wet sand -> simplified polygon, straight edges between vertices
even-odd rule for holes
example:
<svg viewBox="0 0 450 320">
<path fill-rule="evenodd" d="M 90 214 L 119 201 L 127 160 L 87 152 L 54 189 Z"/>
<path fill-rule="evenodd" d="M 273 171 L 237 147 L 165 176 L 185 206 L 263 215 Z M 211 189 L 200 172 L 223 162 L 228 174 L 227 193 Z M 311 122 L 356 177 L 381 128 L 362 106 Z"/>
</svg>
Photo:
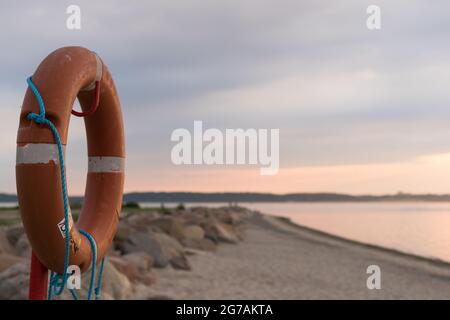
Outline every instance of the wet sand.
<svg viewBox="0 0 450 320">
<path fill-rule="evenodd" d="M 170 269 L 156 269 L 157 283 L 151 287 L 152 294 L 158 297 L 201 299 L 450 299 L 450 265 L 446 263 L 413 256 L 394 251 L 354 242 L 295 225 L 283 219 L 257 214 L 248 219 L 245 240 L 236 245 L 228 244 L 219 246 L 216 252 L 196 252 L 190 258 L 193 267 L 191 271 L 182 271 Z M 368 275 L 365 271 L 369 265 L 378 265 L 381 269 L 381 290 L 369 290 L 366 285 Z"/>
</svg>

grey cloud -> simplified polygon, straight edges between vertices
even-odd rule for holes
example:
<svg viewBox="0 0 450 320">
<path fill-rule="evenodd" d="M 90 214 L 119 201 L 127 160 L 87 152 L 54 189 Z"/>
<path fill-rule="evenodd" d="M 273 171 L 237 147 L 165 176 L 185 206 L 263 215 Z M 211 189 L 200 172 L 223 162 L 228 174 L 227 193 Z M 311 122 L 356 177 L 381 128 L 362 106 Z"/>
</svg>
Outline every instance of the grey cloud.
<svg viewBox="0 0 450 320">
<path fill-rule="evenodd" d="M 419 70 L 430 66 L 437 70 L 450 66 L 448 3 L 444 1 L 376 1 L 382 8 L 382 30 L 373 33 L 365 28 L 365 9 L 372 1 L 300 1 L 296 0 L 268 1 L 188 1 L 77 1 L 82 10 L 82 31 L 65 30 L 65 9 L 72 1 L 31 1 L 1 2 L 0 15 L 0 40 L 6 50 L 0 50 L 0 91 L 25 92 L 25 78 L 33 72 L 38 64 L 50 51 L 65 45 L 83 45 L 99 52 L 112 71 L 121 96 L 127 132 L 127 147 L 130 163 L 140 164 L 146 160 L 155 167 L 168 165 L 168 153 L 171 147 L 170 132 L 177 127 L 191 127 L 194 119 L 204 120 L 207 126 L 281 128 L 282 165 L 289 166 L 398 160 L 430 152 L 446 152 L 449 148 L 450 135 L 445 129 L 449 126 L 442 120 L 449 117 L 446 76 L 430 79 Z M 376 70 L 389 88 L 369 88 L 366 97 L 360 97 L 358 92 L 348 101 L 320 102 L 303 109 L 285 105 L 271 106 L 261 99 L 259 112 L 239 101 L 230 105 L 226 99 L 213 101 L 204 98 L 215 93 L 249 88 L 288 77 L 303 75 L 307 78 L 319 74 L 350 73 L 367 69 Z M 72 166 L 84 166 L 82 136 L 76 135 L 71 141 L 74 151 Z M 1 183 L 0 190 L 10 190 L 9 184 Z M 3 104 L 7 102 L 0 97 L 1 107 L 12 108 Z M 23 98 L 18 93 L 18 106 Z M 2 176 L 12 175 L 7 171 Z"/>
</svg>

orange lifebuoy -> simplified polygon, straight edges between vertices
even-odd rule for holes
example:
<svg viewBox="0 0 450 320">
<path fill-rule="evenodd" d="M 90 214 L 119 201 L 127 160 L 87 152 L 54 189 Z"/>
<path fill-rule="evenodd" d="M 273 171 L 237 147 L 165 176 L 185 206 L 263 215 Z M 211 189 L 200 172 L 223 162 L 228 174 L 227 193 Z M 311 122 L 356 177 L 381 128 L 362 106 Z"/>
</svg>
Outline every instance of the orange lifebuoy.
<svg viewBox="0 0 450 320">
<path fill-rule="evenodd" d="M 89 241 L 79 233 L 79 229 L 85 230 L 94 238 L 97 246 L 97 261 L 101 260 L 108 250 L 115 233 L 121 210 L 124 179 L 125 146 L 124 139 L 124 129 L 119 98 L 109 70 L 95 53 L 82 47 L 65 47 L 54 51 L 43 60 L 31 78 L 45 102 L 46 116 L 57 128 L 63 145 L 66 146 L 70 116 L 75 98 L 79 99 L 83 113 L 89 113 L 84 119 L 86 129 L 88 152 L 88 169 L 84 200 L 81 213 L 76 224 L 69 218 L 71 246 L 69 264 L 78 265 L 83 272 L 91 263 L 91 247 Z M 65 242 L 63 197 L 61 193 L 61 175 L 59 166 L 57 146 L 51 131 L 47 127 L 28 120 L 26 115 L 39 110 L 38 101 L 29 88 L 24 97 L 17 136 L 16 177 L 18 200 L 24 227 L 34 253 L 47 268 L 61 274 L 64 270 Z M 90 114 L 93 91 L 99 85 L 98 108 Z"/>
</svg>

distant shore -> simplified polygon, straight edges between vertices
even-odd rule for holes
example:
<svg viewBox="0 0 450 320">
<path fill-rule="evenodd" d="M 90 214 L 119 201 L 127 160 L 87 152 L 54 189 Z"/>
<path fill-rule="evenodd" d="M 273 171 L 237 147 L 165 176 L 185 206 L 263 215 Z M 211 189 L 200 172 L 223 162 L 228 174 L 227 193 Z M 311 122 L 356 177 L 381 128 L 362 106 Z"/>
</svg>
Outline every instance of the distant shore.
<svg viewBox="0 0 450 320">
<path fill-rule="evenodd" d="M 356 195 L 328 192 L 306 193 L 291 193 L 283 194 L 248 192 L 211 192 L 207 193 L 197 192 L 130 192 L 124 194 L 123 203 L 132 202 L 174 203 L 209 203 L 227 203 L 232 204 L 254 202 L 400 202 L 418 201 L 433 202 L 450 202 L 450 194 L 413 194 L 400 192 L 395 194 L 373 195 Z M 0 193 L 0 203 L 5 202 L 13 203 L 17 201 L 17 196 L 13 194 Z M 71 204 L 78 204 L 83 202 L 82 196 L 70 196 Z"/>
</svg>

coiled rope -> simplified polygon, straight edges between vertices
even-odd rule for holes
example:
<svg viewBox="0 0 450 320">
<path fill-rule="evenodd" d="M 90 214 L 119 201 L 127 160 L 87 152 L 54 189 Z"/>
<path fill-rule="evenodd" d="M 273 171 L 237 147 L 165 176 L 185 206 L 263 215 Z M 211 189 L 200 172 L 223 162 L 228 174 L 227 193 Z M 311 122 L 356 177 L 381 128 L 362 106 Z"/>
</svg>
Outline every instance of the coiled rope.
<svg viewBox="0 0 450 320">
<path fill-rule="evenodd" d="M 67 280 L 67 270 L 69 266 L 70 248 L 69 211 L 69 207 L 66 182 L 65 167 L 62 144 L 57 128 L 52 122 L 45 117 L 45 107 L 44 102 L 38 90 L 32 81 L 32 77 L 28 77 L 27 83 L 38 101 L 39 107 L 39 114 L 34 113 L 32 112 L 27 115 L 27 119 L 34 122 L 48 126 L 52 132 L 57 144 L 60 167 L 63 201 L 64 209 L 65 245 L 64 268 L 63 274 L 60 275 L 52 271 L 50 277 L 50 283 L 48 293 L 48 300 L 52 299 L 53 295 L 57 296 L 61 295 L 65 287 Z M 88 300 L 91 300 L 95 279 L 96 266 L 97 256 L 97 248 L 95 240 L 90 234 L 85 231 L 80 229 L 80 233 L 88 239 L 92 250 L 92 256 L 91 277 L 88 292 Z M 97 286 L 95 289 L 95 298 L 98 299 L 100 298 L 104 261 L 103 257 L 101 264 L 99 273 Z M 72 288 L 70 291 L 74 299 L 79 299 Z M 97 84 L 96 87 L 96 101 L 98 101 L 98 93 Z"/>
</svg>

